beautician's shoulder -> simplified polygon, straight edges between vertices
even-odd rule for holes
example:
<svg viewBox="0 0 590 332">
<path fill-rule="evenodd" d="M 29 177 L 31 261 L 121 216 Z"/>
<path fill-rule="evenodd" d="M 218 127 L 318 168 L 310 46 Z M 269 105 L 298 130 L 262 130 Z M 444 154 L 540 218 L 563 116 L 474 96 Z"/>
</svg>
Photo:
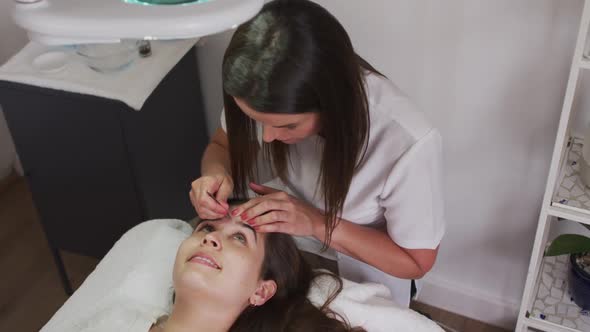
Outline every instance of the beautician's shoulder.
<svg viewBox="0 0 590 332">
<path fill-rule="evenodd" d="M 434 128 L 426 116 L 412 100 L 409 96 L 402 91 L 396 84 L 386 77 L 373 73 L 367 73 L 365 77 L 367 95 L 368 97 L 371 126 L 371 131 L 380 136 L 385 132 L 396 131 L 403 131 L 405 136 L 409 136 L 414 142 L 419 140 L 428 134 Z"/>
</svg>

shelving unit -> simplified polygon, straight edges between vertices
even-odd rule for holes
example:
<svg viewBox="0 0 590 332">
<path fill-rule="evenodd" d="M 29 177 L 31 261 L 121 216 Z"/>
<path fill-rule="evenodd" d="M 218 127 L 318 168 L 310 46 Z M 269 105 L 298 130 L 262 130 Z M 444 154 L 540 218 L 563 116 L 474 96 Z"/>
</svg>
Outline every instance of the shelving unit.
<svg viewBox="0 0 590 332">
<path fill-rule="evenodd" d="M 551 206 L 557 208 L 569 211 L 571 213 L 576 213 L 577 216 L 575 221 L 586 223 L 590 223 L 590 192 L 583 183 L 579 175 L 579 163 L 582 156 L 582 139 L 572 137 L 568 142 L 563 160 L 560 166 L 560 173 L 557 180 L 557 185 L 552 197 Z"/>
<path fill-rule="evenodd" d="M 572 300 L 568 292 L 567 271 L 568 265 L 566 256 L 544 258 L 541 267 L 540 273 L 535 286 L 534 299 L 531 309 L 529 311 L 529 318 L 533 320 L 547 321 L 556 325 L 576 331 L 586 331 L 590 332 L 590 313 L 581 310 Z"/>
<path fill-rule="evenodd" d="M 590 312 L 583 311 L 572 302 L 568 292 L 567 277 L 568 262 L 567 256 L 543 258 L 543 253 L 548 243 L 548 237 L 552 220 L 562 218 L 590 225 L 590 189 L 584 186 L 578 174 L 583 142 L 581 138 L 571 136 L 570 123 L 574 98 L 580 84 L 581 73 L 586 70 L 590 70 L 590 60 L 583 55 L 588 41 L 588 30 L 590 23 L 590 2 L 585 0 L 572 62 L 550 168 L 538 224 L 517 324 L 516 331 L 547 331 L 590 332 Z"/>
</svg>

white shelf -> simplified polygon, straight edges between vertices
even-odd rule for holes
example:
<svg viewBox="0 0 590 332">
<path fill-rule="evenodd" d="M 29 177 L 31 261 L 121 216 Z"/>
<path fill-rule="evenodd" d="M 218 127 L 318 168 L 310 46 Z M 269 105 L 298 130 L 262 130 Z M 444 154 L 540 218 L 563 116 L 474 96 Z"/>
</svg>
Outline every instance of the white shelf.
<svg viewBox="0 0 590 332">
<path fill-rule="evenodd" d="M 584 311 L 572 301 L 569 294 L 567 281 L 569 265 L 567 254 L 559 256 L 543 258 L 539 275 L 537 279 L 534 291 L 534 299 L 532 302 L 532 307 L 528 309 L 529 316 L 527 319 L 526 325 L 544 330 L 557 331 L 567 331 L 590 332 L 590 312 Z"/>
<path fill-rule="evenodd" d="M 560 168 L 560 172 L 557 185 L 552 198 L 551 207 L 548 211 L 551 215 L 584 223 L 590 224 L 590 189 L 583 184 L 579 175 L 579 163 L 582 153 L 582 145 L 581 140 L 576 138 L 572 140 L 567 149 Z"/>
<path fill-rule="evenodd" d="M 590 225 L 590 220 L 588 214 L 584 212 L 579 212 L 574 210 L 570 208 L 565 208 L 558 206 L 550 206 L 548 209 L 548 214 L 552 216 L 573 221 Z"/>
<path fill-rule="evenodd" d="M 531 328 L 537 329 L 541 331 L 564 332 L 579 332 L 578 330 L 569 328 L 559 325 L 546 321 L 533 318 L 523 318 L 523 323 L 527 326 Z"/>
<path fill-rule="evenodd" d="M 590 69 L 590 59 L 588 59 L 584 57 L 579 63 L 580 68 L 586 69 Z"/>
<path fill-rule="evenodd" d="M 516 332 L 524 332 L 533 329 L 550 332 L 590 331 L 590 316 L 581 315 L 578 307 L 572 304 L 567 294 L 567 287 L 562 269 L 567 269 L 567 265 L 553 258 L 542 258 L 550 230 L 550 221 L 553 216 L 564 218 L 590 225 L 590 191 L 582 184 L 578 174 L 579 167 L 577 163 L 581 155 L 581 142 L 575 140 L 569 144 L 568 135 L 574 99 L 582 71 L 590 68 L 590 59 L 586 59 L 583 54 L 589 41 L 590 21 L 590 0 L 585 0 L 580 22 L 564 98 L 545 192 L 543 199 L 528 271 L 516 328 Z M 551 274 L 556 272 L 563 280 Z M 552 283 L 548 283 L 548 276 L 552 278 Z M 576 317 L 573 310 L 579 310 Z M 545 319 L 540 318 L 541 314 L 546 315 Z"/>
</svg>

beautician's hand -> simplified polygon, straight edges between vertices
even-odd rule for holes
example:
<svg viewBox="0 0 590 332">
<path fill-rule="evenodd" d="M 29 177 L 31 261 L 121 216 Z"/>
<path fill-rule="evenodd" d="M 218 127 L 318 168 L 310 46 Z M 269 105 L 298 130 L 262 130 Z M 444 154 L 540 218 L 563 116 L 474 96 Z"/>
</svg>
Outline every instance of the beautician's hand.
<svg viewBox="0 0 590 332">
<path fill-rule="evenodd" d="M 258 232 L 277 232 L 300 236 L 320 236 L 323 240 L 324 232 L 324 216 L 320 210 L 284 192 L 268 187 L 260 185 L 254 183 L 250 183 L 250 187 L 253 191 L 262 196 L 252 199 L 236 208 L 231 212 L 234 217 L 240 215 L 242 220 L 255 228 Z"/>
<path fill-rule="evenodd" d="M 192 182 L 192 188 L 189 194 L 191 202 L 200 218 L 205 219 L 218 219 L 224 217 L 227 213 L 229 206 L 227 200 L 233 190 L 233 181 L 230 175 L 225 173 L 217 173 L 219 174 L 205 175 Z M 221 205 L 209 196 L 208 193 L 213 195 Z"/>
</svg>

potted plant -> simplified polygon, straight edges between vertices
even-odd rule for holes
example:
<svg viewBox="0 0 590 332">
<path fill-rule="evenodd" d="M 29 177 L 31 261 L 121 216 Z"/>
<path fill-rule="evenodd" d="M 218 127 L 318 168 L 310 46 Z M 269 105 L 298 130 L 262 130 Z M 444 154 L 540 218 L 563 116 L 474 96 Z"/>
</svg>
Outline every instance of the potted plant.
<svg viewBox="0 0 590 332">
<path fill-rule="evenodd" d="M 563 234 L 555 238 L 545 252 L 545 256 L 553 256 L 569 254 L 570 267 L 568 275 L 569 290 L 574 301 L 580 307 L 585 310 L 590 310 L 590 238 L 582 235 L 574 234 Z M 582 225 L 589 229 L 590 225 Z"/>
</svg>

